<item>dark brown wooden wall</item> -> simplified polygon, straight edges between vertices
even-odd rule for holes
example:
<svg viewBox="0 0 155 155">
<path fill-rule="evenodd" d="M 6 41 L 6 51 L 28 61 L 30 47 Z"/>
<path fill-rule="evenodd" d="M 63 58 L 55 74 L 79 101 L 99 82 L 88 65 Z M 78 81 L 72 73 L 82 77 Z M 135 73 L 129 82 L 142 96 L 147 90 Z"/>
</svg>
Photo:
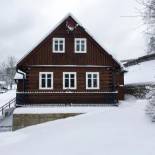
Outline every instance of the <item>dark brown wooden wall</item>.
<svg viewBox="0 0 155 155">
<path fill-rule="evenodd" d="M 33 50 L 24 59 L 18 63 L 17 67 L 21 69 L 22 69 L 23 66 L 32 65 L 109 65 L 115 67 L 120 68 L 119 64 L 113 59 L 111 55 L 106 52 L 92 37 L 85 31 L 83 27 L 79 26 L 72 32 L 68 32 L 66 27 L 66 23 L 65 21 L 59 26 L 48 36 Z M 53 37 L 60 37 L 65 38 L 65 53 L 52 53 L 52 41 Z M 74 53 L 74 38 L 87 38 L 87 53 L 80 54 Z"/>
<path fill-rule="evenodd" d="M 86 32 L 84 28 L 79 25 L 72 33 L 67 30 L 66 23 L 67 20 L 72 20 L 76 23 L 72 17 L 69 17 L 63 22 L 50 34 L 39 44 L 23 59 L 17 64 L 17 68 L 25 72 L 27 77 L 25 84 L 25 91 L 39 91 L 39 72 L 54 72 L 54 88 L 52 91 L 63 91 L 63 72 L 77 72 L 77 91 L 86 91 L 86 72 L 100 72 L 100 87 L 99 91 L 113 91 L 112 87 L 116 86 L 118 91 L 119 91 L 118 98 L 121 99 L 123 98 L 124 94 L 122 90 L 119 86 L 124 84 L 124 75 L 120 73 L 121 69 L 120 65 L 116 62 L 110 54 L 109 54 Z M 87 53 L 78 54 L 74 52 L 74 38 L 87 38 Z M 53 53 L 52 50 L 53 37 L 58 37 L 65 38 L 65 53 Z M 38 65 L 93 65 L 110 66 L 109 68 L 83 67 L 33 67 Z M 18 91 L 22 91 L 22 86 L 18 86 Z M 103 96 L 100 94 L 100 100 Z M 94 98 L 96 99 L 95 94 L 93 94 Z M 22 85 L 21 81 L 18 85 Z M 76 97 L 80 97 L 77 94 Z"/>
<path fill-rule="evenodd" d="M 115 74 L 116 82 L 116 87 L 118 91 L 118 99 L 120 100 L 124 100 L 124 73 L 120 72 L 118 72 Z"/>
<path fill-rule="evenodd" d="M 100 74 L 100 87 L 99 91 L 111 91 L 112 89 L 113 84 L 112 77 L 112 70 L 109 68 L 90 68 L 84 67 L 86 68 L 70 67 L 33 67 L 29 69 L 29 70 L 27 73 L 26 86 L 26 90 L 29 91 L 39 91 L 39 72 L 53 72 L 54 76 L 53 87 L 53 91 L 62 91 L 63 89 L 63 72 L 76 72 L 77 74 L 77 90 L 75 91 L 86 91 L 86 72 L 99 72 Z M 42 89 L 41 91 L 43 91 Z"/>
<path fill-rule="evenodd" d="M 114 94 L 110 93 L 109 94 L 95 93 L 30 93 L 28 94 L 24 94 L 24 96 L 21 96 L 22 95 L 23 94 L 17 94 L 20 95 L 23 100 L 24 97 L 23 105 L 24 104 L 52 104 L 56 103 L 63 104 L 69 104 L 73 103 L 84 104 L 97 104 L 95 103 L 104 104 L 109 104 L 109 103 L 113 104 L 117 102 L 112 98 L 118 94 Z"/>
</svg>

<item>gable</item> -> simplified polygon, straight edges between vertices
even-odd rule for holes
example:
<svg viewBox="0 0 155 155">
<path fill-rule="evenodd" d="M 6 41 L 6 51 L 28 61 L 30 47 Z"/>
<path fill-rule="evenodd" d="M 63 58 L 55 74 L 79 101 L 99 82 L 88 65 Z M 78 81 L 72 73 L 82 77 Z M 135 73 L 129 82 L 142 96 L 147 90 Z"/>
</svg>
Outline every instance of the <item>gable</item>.
<svg viewBox="0 0 155 155">
<path fill-rule="evenodd" d="M 16 68 L 20 68 L 33 65 L 96 65 L 113 66 L 117 68 L 121 68 L 117 61 L 100 46 L 95 40 L 95 39 L 90 36 L 82 26 L 78 23 L 70 16 L 69 16 L 63 20 L 45 39 L 41 42 L 29 53 L 22 59 L 18 63 Z M 86 38 L 87 40 L 87 53 L 78 53 L 78 54 L 74 52 L 74 39 L 76 38 Z M 65 53 L 53 53 L 53 45 L 52 47 L 53 42 L 51 41 L 56 37 L 65 38 Z M 73 30 L 71 29 L 74 28 Z"/>
</svg>

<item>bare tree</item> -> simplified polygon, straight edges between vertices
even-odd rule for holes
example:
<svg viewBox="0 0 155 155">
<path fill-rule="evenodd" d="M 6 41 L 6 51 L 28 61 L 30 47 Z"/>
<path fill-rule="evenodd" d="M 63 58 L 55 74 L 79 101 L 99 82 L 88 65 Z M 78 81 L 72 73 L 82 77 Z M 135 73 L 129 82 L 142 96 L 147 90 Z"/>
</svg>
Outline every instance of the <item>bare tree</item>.
<svg viewBox="0 0 155 155">
<path fill-rule="evenodd" d="M 154 123 L 155 121 L 155 88 L 152 88 L 152 89 L 149 93 L 147 97 L 148 101 L 148 103 L 146 107 L 146 114 L 148 114 L 148 115 Z"/>
<path fill-rule="evenodd" d="M 6 73 L 8 78 L 7 81 L 10 86 L 10 89 L 12 89 L 12 86 L 14 82 L 14 78 L 16 70 L 15 68 L 16 64 L 16 58 L 13 56 L 9 56 L 11 57 L 8 57 L 6 64 Z"/>
<path fill-rule="evenodd" d="M 14 78 L 16 70 L 15 68 L 16 64 L 16 58 L 12 56 L 9 56 L 7 59 L 7 61 L 1 63 L 0 66 L 0 79 L 1 81 L 5 81 L 7 86 L 10 86 L 10 89 L 12 89 L 12 86 L 14 82 Z"/>
<path fill-rule="evenodd" d="M 147 26 L 147 28 L 146 32 L 148 36 L 148 46 L 147 53 L 150 54 L 155 53 L 155 0 L 138 0 L 138 2 L 139 2 L 144 6 L 144 10 L 143 15 L 144 22 Z"/>
</svg>

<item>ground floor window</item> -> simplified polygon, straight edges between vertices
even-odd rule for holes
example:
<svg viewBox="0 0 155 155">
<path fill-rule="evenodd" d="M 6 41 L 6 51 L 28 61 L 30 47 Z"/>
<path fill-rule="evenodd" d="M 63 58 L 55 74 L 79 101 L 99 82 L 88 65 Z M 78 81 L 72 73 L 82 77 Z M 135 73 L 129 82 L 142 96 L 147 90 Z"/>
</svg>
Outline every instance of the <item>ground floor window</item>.
<svg viewBox="0 0 155 155">
<path fill-rule="evenodd" d="M 53 72 L 40 72 L 39 75 L 39 89 L 53 89 Z"/>
<path fill-rule="evenodd" d="M 86 72 L 86 89 L 99 89 L 99 72 Z"/>
<path fill-rule="evenodd" d="M 76 72 L 63 72 L 63 89 L 76 89 L 77 82 L 76 79 Z"/>
</svg>

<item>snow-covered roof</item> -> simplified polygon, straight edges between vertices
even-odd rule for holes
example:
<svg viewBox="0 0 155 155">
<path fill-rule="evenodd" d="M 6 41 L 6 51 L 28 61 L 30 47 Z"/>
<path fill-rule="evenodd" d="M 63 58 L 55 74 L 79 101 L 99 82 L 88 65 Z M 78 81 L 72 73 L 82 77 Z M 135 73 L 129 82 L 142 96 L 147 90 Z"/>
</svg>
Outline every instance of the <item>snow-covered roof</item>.
<svg viewBox="0 0 155 155">
<path fill-rule="evenodd" d="M 128 72 L 125 74 L 124 79 L 125 84 L 135 84 L 150 83 L 155 83 L 155 60 L 153 60 L 149 61 L 143 62 L 133 66 L 128 66 L 130 67 L 125 68 Z"/>
</svg>

